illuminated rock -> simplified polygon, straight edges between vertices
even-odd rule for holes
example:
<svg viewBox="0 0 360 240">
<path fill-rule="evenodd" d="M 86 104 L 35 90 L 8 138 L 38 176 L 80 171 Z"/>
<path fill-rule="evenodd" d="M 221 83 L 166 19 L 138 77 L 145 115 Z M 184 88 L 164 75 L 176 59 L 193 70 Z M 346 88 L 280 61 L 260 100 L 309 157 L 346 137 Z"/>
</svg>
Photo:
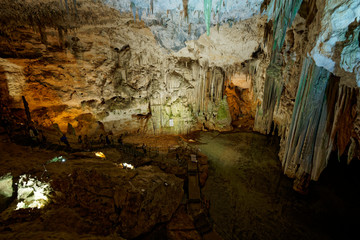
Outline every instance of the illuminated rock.
<svg viewBox="0 0 360 240">
<path fill-rule="evenodd" d="M 13 194 L 13 186 L 12 188 L 13 182 L 13 178 L 11 174 L 9 173 L 5 175 L 0 177 L 0 195 L 4 197 L 11 197 Z"/>
<path fill-rule="evenodd" d="M 206 32 L 209 36 L 211 26 L 217 25 L 231 25 L 241 20 L 247 19 L 260 13 L 260 6 L 264 0 L 233 1 L 231 0 L 189 0 L 185 1 L 181 0 L 166 1 L 130 0 L 106 0 L 105 3 L 117 9 L 121 12 L 131 12 L 133 16 L 134 21 L 141 18 L 151 30 L 159 44 L 164 48 L 178 51 L 184 47 L 187 41 L 192 40 L 196 40 Z"/>
<path fill-rule="evenodd" d="M 333 0 L 329 0 L 325 2 L 324 10 L 324 14 L 321 20 L 321 31 L 317 39 L 315 47 L 312 49 L 311 54 L 317 65 L 325 68 L 333 73 L 340 64 L 337 60 L 333 58 L 336 43 L 342 42 L 346 40 L 346 33 L 348 32 L 350 24 L 356 21 L 360 21 L 360 2 L 356 0 L 345 1 Z M 356 43 L 357 39 L 353 39 L 353 41 L 350 41 L 344 49 L 342 53 L 342 59 L 346 58 L 350 58 L 348 64 L 351 64 L 352 66 L 359 65 L 360 59 L 359 57 L 353 57 L 360 54 L 357 51 L 350 53 L 348 48 L 355 48 L 352 45 Z M 354 30 L 353 36 L 357 35 L 358 30 Z M 349 71 L 348 67 L 341 65 L 345 70 Z"/>
<path fill-rule="evenodd" d="M 18 203 L 17 204 L 16 210 L 26 208 L 41 208 L 45 206 L 50 200 L 49 198 L 52 190 L 49 183 L 45 183 L 40 181 L 35 177 L 31 177 L 30 175 L 23 175 L 19 177 L 19 181 L 17 185 L 18 189 L 17 196 Z"/>
<path fill-rule="evenodd" d="M 7 207 L 7 205 L 11 199 L 11 198 L 13 195 L 13 177 L 10 173 L 7 174 L 0 177 L 0 211 L 1 211 Z"/>
<path fill-rule="evenodd" d="M 252 54 L 259 46 L 263 37 L 262 27 L 267 18 L 258 16 L 233 25 L 232 29 L 224 25 L 210 35 L 202 34 L 201 38 L 190 42 L 178 53 L 168 53 L 158 44 L 151 30 L 143 25 L 135 24 L 125 15 L 120 16 L 116 11 L 102 6 L 102 15 L 110 18 L 101 17 L 90 25 L 74 22 L 78 26 L 76 31 L 59 34 L 58 30 L 48 27 L 49 22 L 44 22 L 43 34 L 48 35 L 46 43 L 42 42 L 37 33 L 30 29 L 18 29 L 11 44 L 4 38 L 0 39 L 0 52 L 6 52 L 11 57 L 1 61 L 4 66 L 0 71 L 6 76 L 12 100 L 12 107 L 22 107 L 21 96 L 26 96 L 33 120 L 45 127 L 51 128 L 55 122 L 61 131 L 66 133 L 70 125 L 75 129 L 75 134 L 98 136 L 103 131 L 111 131 L 115 134 L 126 132 L 140 132 L 146 134 L 179 134 L 202 128 L 204 123 L 208 129 L 221 130 L 231 129 L 229 120 L 218 122 L 218 113 L 220 103 L 224 101 L 223 86 L 228 77 L 238 72 L 239 68 L 231 65 L 241 63 L 252 58 Z M 78 18 L 87 17 L 98 3 L 86 2 L 90 5 L 77 6 Z M 230 2 L 220 11 L 227 11 L 230 15 L 243 6 L 243 2 L 235 3 Z M 259 1 L 252 11 L 245 13 L 250 15 L 242 18 L 246 8 L 238 15 L 239 19 L 247 18 L 257 12 Z M 49 5 L 57 14 L 68 14 L 55 5 Z M 102 27 L 101 21 L 107 22 L 106 32 Z M 189 12 L 194 11 L 191 7 L 195 2 L 189 1 Z M 130 11 L 130 2 L 122 6 Z M 69 4 L 69 15 L 73 13 L 73 6 Z M 154 1 L 154 11 L 160 11 L 158 7 Z M 14 52 L 14 48 L 22 49 L 22 53 Z M 35 55 L 29 62 L 27 55 Z M 202 3 L 195 7 L 203 9 Z M 85 7 L 95 4 L 93 9 Z M 42 5 L 38 11 L 45 11 Z M 214 0 L 212 8 L 217 8 Z M 173 119 L 173 127 L 168 123 Z M 233 3 L 238 7 L 232 9 Z"/>
</svg>

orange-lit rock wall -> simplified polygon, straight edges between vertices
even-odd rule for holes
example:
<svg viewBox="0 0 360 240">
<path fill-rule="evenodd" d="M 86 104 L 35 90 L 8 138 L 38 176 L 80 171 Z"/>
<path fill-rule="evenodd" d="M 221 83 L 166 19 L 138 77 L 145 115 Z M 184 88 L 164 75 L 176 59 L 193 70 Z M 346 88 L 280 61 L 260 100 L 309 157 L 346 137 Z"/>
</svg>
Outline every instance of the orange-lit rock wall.
<svg viewBox="0 0 360 240">
<path fill-rule="evenodd" d="M 158 44 L 149 28 L 142 21 L 135 22 L 130 14 L 121 14 L 116 10 L 107 7 L 98 2 L 84 0 L 80 1 L 76 12 L 72 8 L 68 14 L 54 1 L 41 1 L 50 5 L 31 5 L 42 18 L 37 22 L 27 22 L 22 20 L 22 14 L 34 15 L 25 9 L 18 16 L 20 20 L 12 19 L 4 34 L 0 34 L 0 71 L 1 81 L 6 93 L 0 98 L 5 99 L 6 94 L 10 100 L 6 102 L 12 110 L 24 108 L 21 97 L 25 96 L 28 103 L 33 121 L 44 127 L 51 128 L 55 124 L 65 133 L 69 123 L 75 128 L 77 134 L 93 134 L 101 126 L 107 131 L 111 131 L 115 133 L 130 132 L 146 134 L 183 133 L 202 128 L 218 130 L 231 130 L 231 118 L 224 91 L 224 83 L 227 76 L 236 71 L 241 62 L 252 58 L 251 54 L 258 48 L 264 31 L 259 31 L 264 25 L 265 18 L 258 16 L 254 19 L 242 22 L 230 28 L 225 26 L 216 31 L 209 37 L 205 35 L 198 40 L 190 42 L 187 47 L 175 53 L 169 52 Z M 239 34 L 243 34 L 247 28 L 253 30 L 246 34 L 238 41 Z M 215 50 L 213 45 L 219 45 Z"/>
</svg>

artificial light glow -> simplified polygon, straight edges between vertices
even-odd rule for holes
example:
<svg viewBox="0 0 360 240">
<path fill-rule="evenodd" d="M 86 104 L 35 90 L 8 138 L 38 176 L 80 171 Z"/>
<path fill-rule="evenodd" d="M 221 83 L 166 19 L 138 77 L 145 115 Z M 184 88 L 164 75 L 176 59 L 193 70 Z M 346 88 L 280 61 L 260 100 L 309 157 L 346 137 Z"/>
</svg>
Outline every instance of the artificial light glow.
<svg viewBox="0 0 360 240">
<path fill-rule="evenodd" d="M 102 158 L 106 158 L 105 154 L 101 152 L 95 152 L 95 155 L 98 157 Z"/>
<path fill-rule="evenodd" d="M 130 164 L 126 163 L 122 163 L 118 164 L 115 163 L 116 166 L 120 168 L 127 169 L 134 169 L 134 166 Z"/>
<path fill-rule="evenodd" d="M 123 163 L 124 168 L 134 169 L 134 166 L 130 164 L 126 163 Z"/>
<path fill-rule="evenodd" d="M 57 156 L 59 157 L 55 157 L 47 162 L 47 163 L 58 162 L 64 162 L 67 160 L 62 156 Z"/>
</svg>

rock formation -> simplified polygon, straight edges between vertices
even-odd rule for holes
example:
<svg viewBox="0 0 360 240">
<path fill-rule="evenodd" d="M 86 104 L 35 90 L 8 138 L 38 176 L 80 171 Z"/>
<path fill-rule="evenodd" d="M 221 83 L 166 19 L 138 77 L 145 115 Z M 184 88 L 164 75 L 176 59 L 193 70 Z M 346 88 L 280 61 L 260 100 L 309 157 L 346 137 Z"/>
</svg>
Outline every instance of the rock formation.
<svg viewBox="0 0 360 240">
<path fill-rule="evenodd" d="M 296 178 L 294 188 L 304 192 L 310 180 L 317 180 L 325 167 L 332 151 L 338 151 L 339 155 L 357 156 L 359 143 L 359 120 L 358 87 L 360 72 L 359 31 L 360 5 L 358 1 L 327 0 L 235 1 L 125 1 L 72 1 L 52 0 L 32 1 L 6 0 L 1 3 L 0 22 L 0 49 L 1 103 L 7 106 L 2 112 L 11 111 L 20 115 L 23 95 L 28 101 L 32 119 L 39 125 L 49 128 L 58 125 L 61 131 L 66 132 L 68 126 L 74 127 L 76 134 L 95 135 L 102 131 L 118 134 L 125 132 L 148 134 L 181 134 L 196 130 L 230 130 L 234 127 L 246 127 L 265 134 L 278 134 L 281 138 L 279 158 L 287 175 Z"/>
<path fill-rule="evenodd" d="M 41 125 L 49 127 L 57 123 L 63 132 L 69 123 L 76 128 L 77 133 L 93 134 L 97 127 L 96 121 L 102 122 L 107 131 L 120 132 L 122 131 L 152 133 L 185 133 L 191 130 L 203 128 L 225 130 L 231 129 L 231 119 L 224 91 L 224 83 L 237 73 L 245 69 L 240 63 L 252 58 L 251 54 L 258 48 L 262 39 L 262 29 L 265 18 L 258 17 L 250 20 L 237 24 L 232 27 L 224 26 L 209 36 L 202 36 L 199 40 L 187 42 L 187 46 L 178 52 L 169 53 L 158 45 L 153 35 L 143 22 L 133 22 L 129 15 L 123 15 L 100 4 L 78 1 L 77 16 L 74 11 L 63 9 L 55 1 L 49 6 L 71 24 L 57 22 L 47 25 L 41 22 L 40 31 L 22 22 L 16 22 L 15 29 L 6 33 L 10 38 L 3 36 L 1 41 L 2 63 L 2 72 L 8 84 L 12 108 L 21 107 L 21 95 L 26 96 L 34 119 Z M 98 15 L 92 16 L 92 21 L 85 18 L 95 10 L 88 10 L 90 6 L 98 9 Z M 241 40 L 237 39 L 242 34 Z"/>
</svg>

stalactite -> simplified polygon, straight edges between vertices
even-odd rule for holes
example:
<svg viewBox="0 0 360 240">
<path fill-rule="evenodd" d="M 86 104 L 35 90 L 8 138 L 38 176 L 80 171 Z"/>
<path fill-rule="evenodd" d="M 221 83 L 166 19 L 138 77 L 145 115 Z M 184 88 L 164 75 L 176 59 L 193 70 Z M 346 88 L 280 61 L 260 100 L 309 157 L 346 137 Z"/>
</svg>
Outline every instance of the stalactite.
<svg viewBox="0 0 360 240">
<path fill-rule="evenodd" d="M 76 18 L 77 16 L 77 4 L 76 0 L 73 0 L 73 2 L 75 13 Z"/>
<path fill-rule="evenodd" d="M 150 9 L 152 15 L 154 12 L 154 7 L 153 0 L 150 0 Z"/>
<path fill-rule="evenodd" d="M 346 147 L 349 143 L 352 132 L 352 127 L 355 120 L 355 113 L 357 89 L 349 87 L 345 85 L 340 85 L 337 95 L 337 98 L 334 111 L 334 119 L 331 123 L 333 124 L 328 127 L 331 131 L 330 137 L 332 141 L 336 141 L 337 148 L 340 156 L 345 152 Z"/>
<path fill-rule="evenodd" d="M 355 111 L 356 103 L 357 89 L 352 88 L 344 85 L 339 85 L 339 78 L 331 77 L 328 88 L 326 92 L 326 103 L 327 101 L 326 111 L 324 110 L 322 121 L 324 130 L 317 135 L 316 150 L 313 159 L 313 164 L 311 176 L 311 179 L 317 180 L 325 167 L 326 167 L 331 151 L 337 150 L 339 157 L 343 155 L 347 146 L 349 144 L 356 115 Z"/>
<path fill-rule="evenodd" d="M 207 31 L 207 35 L 209 36 L 210 35 L 211 19 L 212 2 L 212 0 L 204 0 L 204 14 Z"/>
<path fill-rule="evenodd" d="M 40 34 L 40 39 L 43 44 L 47 45 L 47 38 L 46 29 L 41 25 L 40 21 L 37 21 L 38 30 Z"/>
<path fill-rule="evenodd" d="M 69 15 L 69 11 L 68 0 L 65 0 L 66 11 Z"/>
<path fill-rule="evenodd" d="M 218 1 L 216 5 L 216 9 L 215 13 L 218 15 L 217 30 L 219 32 L 220 25 L 221 15 L 221 7 L 223 4 L 223 0 L 219 0 L 221 1 Z"/>
<path fill-rule="evenodd" d="M 187 21 L 188 21 L 188 0 L 182 0 L 183 4 L 184 16 Z"/>
<path fill-rule="evenodd" d="M 267 70 L 267 72 L 264 92 L 263 111 L 262 116 L 264 116 L 267 132 L 269 132 L 271 124 L 273 120 L 273 114 L 277 103 L 278 105 L 280 99 L 284 83 L 281 73 L 281 68 L 279 58 L 281 49 L 285 40 L 287 27 L 290 27 L 293 20 L 301 5 L 302 0 L 271 0 L 267 10 L 269 18 L 272 24 L 267 24 L 265 29 L 264 40 L 267 39 L 270 32 L 270 27 L 273 26 L 273 46 L 271 54 L 271 62 Z"/>
<path fill-rule="evenodd" d="M 355 155 L 356 145 L 356 141 L 353 139 L 355 138 L 351 138 L 351 144 L 350 144 L 347 156 L 347 164 L 349 165 L 354 157 Z"/>
<path fill-rule="evenodd" d="M 283 83 L 281 75 L 281 67 L 275 64 L 271 64 L 267 69 L 266 74 L 267 72 L 264 91 L 263 106 L 263 115 L 265 116 L 266 122 L 266 131 L 269 135 L 270 131 L 273 118 L 273 115 L 276 105 L 279 104 L 283 86 Z"/>
<path fill-rule="evenodd" d="M 310 58 L 306 58 L 304 62 L 292 117 L 288 139 L 287 140 L 283 162 L 284 172 L 290 177 L 306 177 L 311 175 L 316 169 L 314 166 L 314 156 L 327 151 L 328 149 L 323 147 L 329 143 L 321 141 L 319 137 L 324 135 L 326 127 L 327 111 L 327 101 L 325 97 L 325 92 L 330 74 L 326 69 L 316 66 Z M 305 179 L 296 179 L 294 189 L 301 191 L 306 191 L 307 186 L 302 184 L 308 181 Z"/>
<path fill-rule="evenodd" d="M 142 8 L 139 8 L 138 11 L 139 21 L 141 21 L 142 15 Z"/>
<path fill-rule="evenodd" d="M 134 22 L 136 22 L 136 7 L 134 2 L 131 2 L 130 6 L 133 14 Z"/>
<path fill-rule="evenodd" d="M 63 28 L 59 27 L 58 28 L 58 32 L 59 42 L 60 48 L 63 48 L 64 46 L 64 37 Z"/>
<path fill-rule="evenodd" d="M 287 28 L 290 27 L 297 13 L 301 6 L 302 0 L 271 0 L 267 10 L 268 12 L 269 19 L 272 19 L 274 24 L 274 30 L 273 34 L 274 38 L 273 51 L 279 51 L 283 45 L 285 39 L 286 33 Z"/>
<path fill-rule="evenodd" d="M 60 9 L 64 9 L 64 7 L 62 1 L 63 0 L 59 0 L 60 2 Z"/>
<path fill-rule="evenodd" d="M 305 192 L 310 179 L 317 180 L 323 170 L 327 165 L 330 154 L 333 150 L 337 150 L 340 157 L 343 154 L 348 144 L 349 144 L 355 118 L 355 111 L 357 90 L 353 88 L 343 85 L 339 85 L 340 79 L 331 75 L 326 69 L 316 66 L 314 62 L 311 58 L 306 58 L 304 62 L 291 122 L 290 129 L 286 144 L 283 162 L 284 172 L 290 177 L 295 177 L 294 185 L 294 189 Z"/>
</svg>

